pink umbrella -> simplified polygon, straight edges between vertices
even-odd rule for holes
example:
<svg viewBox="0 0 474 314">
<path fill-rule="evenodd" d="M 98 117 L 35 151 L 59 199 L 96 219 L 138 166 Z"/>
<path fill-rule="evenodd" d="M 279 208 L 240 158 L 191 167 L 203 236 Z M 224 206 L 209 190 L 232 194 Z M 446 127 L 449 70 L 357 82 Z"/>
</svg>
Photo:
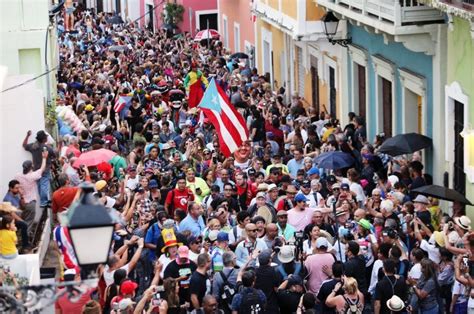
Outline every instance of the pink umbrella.
<svg viewBox="0 0 474 314">
<path fill-rule="evenodd" d="M 88 167 L 95 166 L 103 162 L 107 162 L 111 160 L 116 154 L 116 153 L 110 150 L 106 149 L 97 149 L 99 150 L 94 150 L 83 153 L 79 156 L 73 164 L 73 167 L 78 168 L 82 165 L 84 165 Z"/>
<path fill-rule="evenodd" d="M 200 31 L 195 35 L 194 41 L 198 41 L 210 39 L 217 39 L 221 36 L 220 35 L 216 30 L 212 29 L 208 29 Z"/>
</svg>

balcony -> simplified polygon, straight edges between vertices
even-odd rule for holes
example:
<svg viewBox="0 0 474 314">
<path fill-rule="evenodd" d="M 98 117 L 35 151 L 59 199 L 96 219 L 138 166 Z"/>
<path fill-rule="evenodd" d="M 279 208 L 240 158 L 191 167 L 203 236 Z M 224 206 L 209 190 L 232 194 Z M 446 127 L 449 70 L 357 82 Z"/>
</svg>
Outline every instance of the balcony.
<svg viewBox="0 0 474 314">
<path fill-rule="evenodd" d="M 470 20 L 474 18 L 474 0 L 420 0 L 420 1 L 432 7 L 444 12 L 449 13 L 447 14 L 458 16 L 465 19 Z"/>
<path fill-rule="evenodd" d="M 317 4 L 337 13 L 359 25 L 369 26 L 374 28 L 376 32 L 381 31 L 391 35 L 418 34 L 420 30 L 417 26 L 444 22 L 444 14 L 438 10 L 414 0 L 315 0 Z"/>
</svg>

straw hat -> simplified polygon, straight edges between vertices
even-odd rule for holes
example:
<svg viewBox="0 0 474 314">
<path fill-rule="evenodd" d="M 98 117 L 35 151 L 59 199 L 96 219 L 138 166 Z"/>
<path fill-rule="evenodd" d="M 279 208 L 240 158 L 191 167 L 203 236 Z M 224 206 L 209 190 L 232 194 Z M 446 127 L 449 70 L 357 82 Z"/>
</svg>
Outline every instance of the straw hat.
<svg viewBox="0 0 474 314">
<path fill-rule="evenodd" d="M 1 203 L 0 204 L 0 211 L 6 212 L 9 213 L 16 212 L 20 210 L 18 209 L 11 204 L 11 202 L 3 202 Z"/>
</svg>

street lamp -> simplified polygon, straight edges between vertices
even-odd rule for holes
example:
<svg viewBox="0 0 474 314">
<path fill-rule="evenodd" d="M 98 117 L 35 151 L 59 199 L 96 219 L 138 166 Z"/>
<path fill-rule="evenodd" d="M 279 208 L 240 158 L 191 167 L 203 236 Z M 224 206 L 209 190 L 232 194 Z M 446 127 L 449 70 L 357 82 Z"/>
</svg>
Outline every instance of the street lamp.
<svg viewBox="0 0 474 314">
<path fill-rule="evenodd" d="M 73 247 L 79 266 L 86 267 L 106 263 L 108 259 L 114 228 L 114 222 L 106 207 L 100 204 L 97 199 L 93 194 L 95 192 L 93 184 L 85 183 L 80 186 L 82 189 L 82 195 L 77 205 L 69 210 L 67 217 L 67 224 Z"/>
<path fill-rule="evenodd" d="M 343 39 L 334 39 L 335 34 L 336 35 L 338 27 L 339 21 L 339 19 L 330 11 L 328 11 L 322 19 L 324 26 L 326 36 L 331 44 L 336 45 L 334 44 L 338 44 L 344 47 L 346 47 L 352 42 L 351 38 Z"/>
</svg>

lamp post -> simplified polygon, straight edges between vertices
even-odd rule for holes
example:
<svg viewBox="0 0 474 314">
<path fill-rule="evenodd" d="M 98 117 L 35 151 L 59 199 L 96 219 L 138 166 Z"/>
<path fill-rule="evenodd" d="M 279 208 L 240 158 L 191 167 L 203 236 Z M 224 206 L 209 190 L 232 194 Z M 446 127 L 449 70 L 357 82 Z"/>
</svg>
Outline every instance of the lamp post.
<svg viewBox="0 0 474 314">
<path fill-rule="evenodd" d="M 70 300 L 78 299 L 85 291 L 80 285 L 91 288 L 97 286 L 97 277 L 95 273 L 96 266 L 107 262 L 114 229 L 114 220 L 106 207 L 100 204 L 94 194 L 95 190 L 93 185 L 89 183 L 81 184 L 82 194 L 78 202 L 69 209 L 62 221 L 63 226 L 67 227 L 78 264 L 86 275 L 81 282 L 73 281 L 49 284 L 12 286 L 0 286 L 0 313 L 21 313 L 33 311 L 41 311 L 54 303 L 57 299 L 66 294 Z M 57 287 L 65 287 L 66 289 L 58 290 Z"/>
<path fill-rule="evenodd" d="M 324 29 L 326 36 L 331 44 L 336 45 L 334 44 L 338 44 L 344 47 L 346 47 L 352 42 L 351 38 L 343 39 L 334 39 L 335 34 L 336 35 L 339 23 L 339 19 L 330 11 L 328 11 L 322 19 L 324 25 Z"/>
<path fill-rule="evenodd" d="M 95 192 L 93 184 L 88 183 L 81 184 L 82 191 L 82 195 L 77 205 L 68 211 L 66 224 L 71 238 L 72 244 L 79 266 L 89 268 L 97 265 L 106 263 L 108 258 L 110 248 L 114 229 L 114 222 L 107 208 L 99 203 L 97 199 L 93 194 Z"/>
</svg>

